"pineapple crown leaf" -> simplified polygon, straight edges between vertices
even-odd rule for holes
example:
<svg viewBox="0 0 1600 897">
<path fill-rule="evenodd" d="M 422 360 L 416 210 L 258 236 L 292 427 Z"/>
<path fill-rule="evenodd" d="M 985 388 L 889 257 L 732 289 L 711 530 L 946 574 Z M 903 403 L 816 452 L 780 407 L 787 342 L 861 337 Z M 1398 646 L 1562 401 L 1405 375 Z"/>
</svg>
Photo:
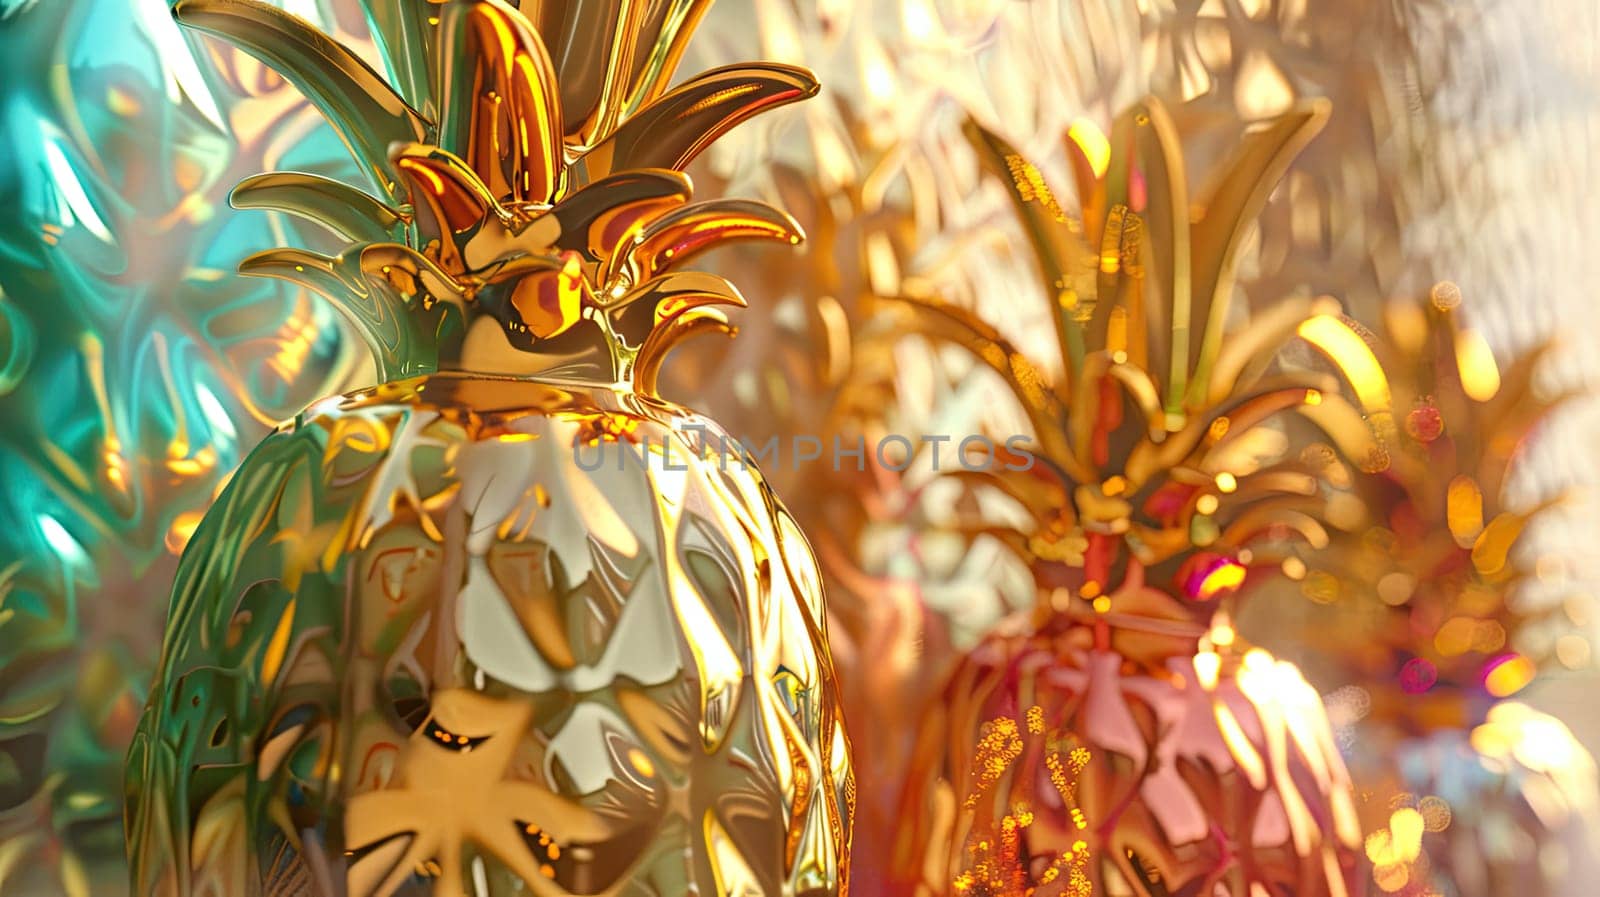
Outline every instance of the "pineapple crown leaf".
<svg viewBox="0 0 1600 897">
<path fill-rule="evenodd" d="M 664 93 L 693 33 L 712 0 L 664 0 L 648 3 L 626 0 L 598 2 L 525 4 L 524 12 L 551 51 L 554 70 L 560 74 L 561 102 L 567 113 L 568 132 L 577 143 L 592 145 L 620 117 L 635 113 Z M 441 0 L 361 0 L 362 10 L 384 57 L 391 81 L 414 106 L 433 119 L 440 104 L 435 94 L 441 60 L 433 47 L 433 33 L 440 20 Z"/>
<path fill-rule="evenodd" d="M 1312 101 L 1249 132 L 1199 203 L 1191 204 L 1176 127 L 1161 101 L 1149 97 L 1119 116 L 1098 151 L 1069 138 L 1067 147 L 1081 203 L 1081 218 L 1073 221 L 1059 205 L 1039 170 L 999 136 L 969 120 L 967 134 L 987 167 L 1002 180 L 1035 251 L 1048 294 L 1057 300 L 1056 328 L 1067 369 L 1064 387 L 1077 380 L 1087 355 L 1126 340 L 1128 320 L 1149 320 L 1147 334 L 1132 334 L 1150 356 L 1146 368 L 1161 381 L 1163 406 L 1169 413 L 1180 414 L 1185 404 L 1204 400 L 1209 376 L 1227 332 L 1236 252 L 1240 241 L 1295 156 L 1324 126 L 1331 107 L 1324 101 Z M 1141 288 L 1148 271 L 1157 301 L 1148 304 Z"/>
<path fill-rule="evenodd" d="M 1548 415 L 1578 392 L 1544 396 L 1535 386 L 1533 375 L 1555 345 L 1551 340 L 1537 344 L 1503 365 L 1497 362 L 1482 337 L 1464 323 L 1454 307 L 1396 300 L 1388 306 L 1377 332 L 1346 316 L 1326 316 L 1301 327 L 1298 334 L 1335 370 L 1359 401 L 1362 412 L 1385 427 L 1385 441 L 1401 447 L 1382 470 L 1372 472 L 1401 489 L 1426 519 L 1443 523 L 1445 482 L 1459 475 L 1478 482 L 1491 518 L 1500 512 L 1500 491 L 1521 444 Z M 1396 419 L 1405 418 L 1404 439 Z"/>
<path fill-rule="evenodd" d="M 1304 335 L 1358 395 L 1369 394 L 1366 410 L 1373 416 L 1404 417 L 1404 434 L 1391 422 L 1391 442 L 1399 446 L 1384 469 L 1361 479 L 1357 485 L 1378 522 L 1400 517 L 1415 520 L 1394 543 L 1397 557 L 1447 559 L 1470 549 L 1473 567 L 1484 581 L 1508 593 L 1523 577 L 1505 558 L 1522 542 L 1527 522 L 1561 502 L 1551 499 L 1526 512 L 1508 511 L 1501 496 L 1520 449 L 1530 433 L 1572 394 L 1542 396 L 1534 386 L 1534 372 L 1553 346 L 1549 341 L 1532 347 L 1501 367 L 1452 306 L 1396 302 L 1385 311 L 1383 326 L 1375 333 L 1346 318 L 1327 322 L 1321 332 Z M 1351 575 L 1373 586 L 1388 569 L 1357 561 L 1371 553 L 1360 529 L 1339 538 L 1314 562 L 1319 566 L 1349 569 Z"/>
<path fill-rule="evenodd" d="M 967 134 L 987 168 L 1005 184 L 1051 296 L 1063 374 L 1052 383 L 993 327 L 953 304 L 925 296 L 901 298 L 917 309 L 912 330 L 964 346 L 1008 383 L 1028 415 L 1039 447 L 1029 471 L 986 474 L 1006 494 L 1049 493 L 1060 501 L 1024 503 L 1037 519 L 1027 554 L 1041 558 L 1058 555 L 1084 570 L 1086 595 L 1145 578 L 1117 568 L 1133 562 L 1174 575 L 1174 589 L 1203 604 L 1244 583 L 1239 563 L 1271 564 L 1275 550 L 1263 545 L 1293 533 L 1313 544 L 1326 543 L 1321 465 L 1282 447 L 1269 451 L 1284 413 L 1299 413 L 1318 425 L 1346 456 L 1365 459 L 1382 449 L 1363 411 L 1340 394 L 1338 377 L 1317 371 L 1277 370 L 1277 358 L 1308 320 L 1338 313 L 1334 299 L 1289 298 L 1241 328 L 1230 316 L 1235 256 L 1244 235 L 1294 156 L 1317 133 L 1328 114 L 1327 103 L 1310 103 L 1249 132 L 1202 201 L 1191 202 L 1177 129 L 1160 101 L 1148 99 L 1119 116 L 1108 139 L 1072 134 L 1067 151 L 1081 200 L 1079 217 L 1068 217 L 1038 169 L 1002 139 L 969 120 Z M 1249 547 L 1255 560 L 1234 562 Z"/>
<path fill-rule="evenodd" d="M 255 255 L 240 268 L 246 274 L 284 278 L 326 295 L 359 329 L 386 380 L 454 365 L 489 373 L 535 373 L 651 385 L 664 355 L 691 334 L 730 327 L 709 305 L 745 303 L 730 283 L 707 275 L 673 277 L 673 270 L 705 250 L 738 239 L 800 243 L 804 233 L 791 217 L 761 203 L 733 200 L 691 203 L 692 185 L 682 169 L 716 138 L 756 113 L 816 94 L 816 80 L 803 69 L 770 63 L 715 68 L 665 90 L 705 2 L 545 4 L 526 14 L 499 0 L 457 0 L 425 6 L 428 16 L 389 2 L 369 0 L 365 7 L 390 73 L 387 82 L 342 45 L 295 17 L 254 0 L 182 0 L 173 10 L 180 22 L 232 40 L 284 74 L 323 111 L 371 177 L 378 196 L 319 176 L 282 171 L 246 179 L 232 197 L 239 208 L 273 209 L 313 220 L 352 244 L 334 257 L 284 248 Z"/>
<path fill-rule="evenodd" d="M 178 23 L 229 41 L 283 75 L 320 110 L 378 188 L 391 201 L 399 198 L 396 184 L 384 165 L 388 145 L 394 141 L 423 140 L 432 124 L 411 107 L 382 78 L 348 48 L 293 14 L 256 0 L 179 0 L 171 10 Z"/>
<path fill-rule="evenodd" d="M 369 242 L 403 240 L 406 213 L 390 206 L 358 188 L 323 176 L 308 173 L 283 171 L 259 174 L 242 179 L 229 196 L 233 208 L 281 211 L 314 222 L 341 238 L 354 242 Z"/>
<path fill-rule="evenodd" d="M 1539 343 L 1500 366 L 1477 334 L 1463 322 L 1453 302 L 1440 303 L 1437 287 L 1432 302 L 1391 301 L 1374 332 L 1349 319 L 1336 320 L 1305 338 L 1358 393 L 1377 394 L 1373 412 L 1404 420 L 1403 427 L 1391 424 L 1394 451 L 1387 467 L 1356 479 L 1354 488 L 1369 512 L 1359 526 L 1346 526 L 1304 560 L 1320 581 L 1337 584 L 1338 601 L 1366 625 L 1377 625 L 1368 639 L 1388 648 L 1395 669 L 1418 658 L 1432 666 L 1439 683 L 1471 691 L 1487 688 L 1487 672 L 1507 656 L 1520 655 L 1539 669 L 1549 662 L 1555 643 L 1541 634 L 1556 631 L 1561 604 L 1519 602 L 1515 597 L 1534 572 L 1525 558 L 1533 522 L 1563 502 L 1561 494 L 1521 510 L 1509 510 L 1501 493 L 1529 433 L 1570 395 L 1543 395 L 1533 386 L 1534 372 L 1553 344 Z M 1484 652 L 1471 640 L 1472 633 L 1492 624 L 1502 639 L 1493 652 Z"/>
</svg>

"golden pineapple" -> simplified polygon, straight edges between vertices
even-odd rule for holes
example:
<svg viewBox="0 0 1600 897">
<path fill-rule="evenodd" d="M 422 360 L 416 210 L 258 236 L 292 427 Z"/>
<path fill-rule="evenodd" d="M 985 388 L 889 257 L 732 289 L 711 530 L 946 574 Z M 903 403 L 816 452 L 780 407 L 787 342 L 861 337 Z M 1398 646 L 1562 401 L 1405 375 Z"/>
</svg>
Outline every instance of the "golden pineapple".
<svg viewBox="0 0 1600 897">
<path fill-rule="evenodd" d="M 256 448 L 199 527 L 180 565 L 157 683 L 130 756 L 128 826 L 136 894 L 403 894 L 844 894 L 853 786 L 827 649 L 820 580 L 807 543 L 758 474 L 710 421 L 656 397 L 654 386 L 664 355 L 688 335 L 727 327 L 716 305 L 743 302 L 726 280 L 676 269 L 708 247 L 741 237 L 799 242 L 795 223 L 767 205 L 730 200 L 693 204 L 683 166 L 722 132 L 757 112 L 816 92 L 808 72 L 764 63 L 718 69 L 665 89 L 704 4 L 552 3 L 521 12 L 497 0 L 370 5 L 390 81 L 299 20 L 248 0 L 184 0 L 174 11 L 181 22 L 230 39 L 277 68 L 320 106 L 369 172 L 376 193 L 289 171 L 241 183 L 235 203 L 304 214 L 351 241 L 337 257 L 281 248 L 248 259 L 244 272 L 305 283 L 329 297 L 369 342 L 382 384 L 311 406 Z"/>
<path fill-rule="evenodd" d="M 1324 105 L 1306 105 L 1250 131 L 1209 192 L 1190 199 L 1174 122 L 1162 104 L 1150 98 L 1119 117 L 1108 138 L 1078 127 L 1067 146 L 1082 201 L 1079 216 L 1068 217 L 1034 166 L 994 136 L 974 128 L 975 141 L 1009 189 L 1036 250 L 1050 296 L 1061 372 L 1053 381 L 984 320 L 945 303 L 915 300 L 920 330 L 966 347 L 1005 379 L 1032 423 L 1035 446 L 1027 453 L 998 449 L 961 476 L 1009 495 L 1029 519 L 1024 527 L 990 522 L 1030 564 L 1041 596 L 1033 616 L 1010 620 L 967 654 L 927 713 L 902 810 L 906 823 L 895 855 L 899 894 L 1047 895 L 1286 894 L 1341 897 L 1354 890 L 1357 825 L 1349 783 L 1318 695 L 1294 666 L 1243 644 L 1230 623 L 1236 594 L 1277 568 L 1297 538 L 1320 542 L 1328 496 L 1322 473 L 1329 459 L 1297 451 L 1283 423 L 1300 415 L 1317 423 L 1347 457 L 1370 466 L 1380 453 L 1373 429 L 1326 374 L 1286 371 L 1275 359 L 1300 326 L 1337 309 L 1329 300 L 1289 299 L 1244 326 L 1232 308 L 1235 252 L 1273 185 L 1327 116 Z M 1089 753 L 1070 796 L 1058 781 L 1062 745 L 1024 748 L 1000 764 L 991 744 L 999 727 L 1024 727 L 1068 737 Z M 1025 828 L 998 873 L 988 852 L 1009 829 Z M 1081 877 L 1064 874 L 1084 849 Z"/>
</svg>

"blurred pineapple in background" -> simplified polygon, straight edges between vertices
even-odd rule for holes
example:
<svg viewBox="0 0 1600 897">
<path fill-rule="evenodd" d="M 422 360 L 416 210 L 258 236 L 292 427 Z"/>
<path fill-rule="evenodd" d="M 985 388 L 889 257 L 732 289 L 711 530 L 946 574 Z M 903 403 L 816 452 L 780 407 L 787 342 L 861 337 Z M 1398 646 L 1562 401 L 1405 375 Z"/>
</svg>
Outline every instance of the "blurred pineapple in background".
<svg viewBox="0 0 1600 897">
<path fill-rule="evenodd" d="M 1121 115 L 1108 137 L 1081 127 L 1067 141 L 1081 207 L 1069 216 L 1034 165 L 996 136 L 974 127 L 974 141 L 1012 193 L 1052 304 L 1061 375 L 1051 380 L 985 320 L 943 302 L 911 299 L 921 330 L 966 348 L 1007 380 L 1032 423 L 1034 444 L 1027 453 L 1000 451 L 982 470 L 961 475 L 979 489 L 998 489 L 1027 512 L 1028 523 L 1010 530 L 1010 541 L 1035 574 L 1039 598 L 1034 613 L 1010 620 L 968 653 L 927 713 L 902 810 L 904 820 L 894 858 L 898 893 L 945 894 L 967 890 L 971 846 L 986 841 L 1004 816 L 1029 815 L 1028 838 L 1015 857 L 1026 893 L 1066 893 L 1067 882 L 1045 878 L 1080 839 L 1092 855 L 1086 873 L 1097 894 L 1238 893 L 1348 894 L 1357 886 L 1355 806 L 1320 698 L 1293 666 L 1245 645 L 1231 624 L 1238 595 L 1277 568 L 1296 539 L 1318 541 L 1329 498 L 1324 461 L 1285 437 L 1284 419 L 1301 416 L 1317 424 L 1347 460 L 1371 466 L 1380 448 L 1371 426 L 1329 375 L 1285 370 L 1275 362 L 1300 325 L 1337 309 L 1327 301 L 1291 298 L 1245 325 L 1233 312 L 1235 252 L 1274 184 L 1327 117 L 1326 107 L 1312 103 L 1251 130 L 1205 192 L 1190 195 L 1176 125 L 1162 103 L 1151 98 Z M 978 723 L 1020 715 L 1039 706 L 1043 730 L 1072 733 L 1091 754 L 1072 802 L 1053 784 L 1045 753 L 1005 773 L 1006 785 L 976 804 L 965 799 L 992 776 Z"/>
<path fill-rule="evenodd" d="M 339 386 L 361 362 L 331 312 L 298 286 L 231 277 L 238 260 L 265 241 L 290 238 L 294 226 L 277 215 L 229 213 L 225 198 L 234 181 L 266 164 L 339 174 L 349 169 L 343 148 L 296 91 L 243 53 L 184 40 L 163 1 L 72 2 L 0 4 L 0 97 L 7 147 L 0 165 L 0 376 L 0 601 L 0 894 L 124 894 L 127 888 L 121 822 L 123 761 L 155 663 L 173 568 L 202 511 L 247 448 L 280 419 Z"/>
<path fill-rule="evenodd" d="M 1307 365 L 1339 372 L 1383 436 L 1382 465 L 1350 475 L 1344 484 L 1362 500 L 1330 530 L 1329 545 L 1290 565 L 1313 612 L 1305 634 L 1316 649 L 1336 655 L 1340 674 L 1355 680 L 1398 681 L 1404 694 L 1390 695 L 1394 707 L 1373 710 L 1377 716 L 1410 718 L 1423 727 L 1466 727 L 1482 720 L 1485 702 L 1521 691 L 1536 663 L 1516 649 L 1553 655 L 1560 634 L 1542 626 L 1559 608 L 1525 606 L 1516 594 L 1535 572 L 1526 537 L 1548 504 L 1518 510 L 1508 506 L 1509 479 L 1534 431 L 1558 403 L 1535 386 L 1533 374 L 1546 353 L 1538 349 L 1503 367 L 1497 363 L 1481 332 L 1462 323 L 1456 286 L 1442 282 L 1424 302 L 1394 301 L 1375 332 L 1352 319 L 1322 319 L 1301 327 Z M 1365 633 L 1340 649 L 1327 637 L 1330 623 Z M 1579 636 L 1562 643 L 1565 655 L 1581 654 L 1587 643 Z"/>
<path fill-rule="evenodd" d="M 716 306 L 744 303 L 729 281 L 680 267 L 704 250 L 741 238 L 798 244 L 802 233 L 789 217 L 762 203 L 727 199 L 693 203 L 684 165 L 722 133 L 758 112 L 813 95 L 817 85 L 802 68 L 756 62 L 707 71 L 666 89 L 704 4 L 678 9 L 602 3 L 551 4 L 525 13 L 497 0 L 371 6 L 389 82 L 304 21 L 247 0 L 184 0 L 175 15 L 270 62 L 322 109 L 360 162 L 372 191 L 316 175 L 281 171 L 242 182 L 233 201 L 281 209 L 315 221 L 346 238 L 337 255 L 282 247 L 245 260 L 243 271 L 306 285 L 326 295 L 365 339 L 381 384 L 314 404 L 265 440 L 243 463 L 201 525 L 179 571 L 159 676 L 129 758 L 129 849 L 137 894 L 345 892 L 352 895 L 549 893 L 833 895 L 847 892 L 853 783 L 828 652 L 820 578 L 805 539 L 753 467 L 727 453 L 717 424 L 656 397 L 661 362 L 687 336 L 728 328 Z"/>
<path fill-rule="evenodd" d="M 1592 759 L 1560 721 L 1506 699 L 1524 690 L 1541 668 L 1587 664 L 1588 641 L 1574 630 L 1561 604 L 1529 602 L 1525 587 L 1540 562 L 1527 537 L 1549 504 L 1518 510 L 1508 504 L 1508 481 L 1532 434 L 1558 403 L 1535 386 L 1534 373 L 1548 353 L 1535 349 L 1502 368 L 1481 333 L 1462 323 L 1459 287 L 1441 282 L 1423 302 L 1391 302 L 1376 333 L 1350 321 L 1322 320 L 1301 334 L 1346 379 L 1385 432 L 1385 465 L 1349 480 L 1367 512 L 1331 529 L 1328 546 L 1289 563 L 1311 605 L 1301 637 L 1327 679 L 1349 683 L 1331 695 L 1331 710 L 1346 728 L 1341 740 L 1363 790 L 1366 851 L 1378 891 L 1406 895 L 1490 895 L 1516 888 L 1531 894 L 1549 895 L 1600 850 L 1600 797 Z M 1573 598 L 1572 613 L 1586 613 L 1582 599 Z"/>
</svg>

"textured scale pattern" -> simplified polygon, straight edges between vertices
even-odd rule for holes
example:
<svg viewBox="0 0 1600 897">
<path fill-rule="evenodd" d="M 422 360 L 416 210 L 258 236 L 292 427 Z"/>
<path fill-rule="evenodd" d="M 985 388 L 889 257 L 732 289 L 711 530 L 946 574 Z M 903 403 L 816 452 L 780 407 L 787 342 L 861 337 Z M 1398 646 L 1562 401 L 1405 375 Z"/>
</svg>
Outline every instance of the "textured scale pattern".
<svg viewBox="0 0 1600 897">
<path fill-rule="evenodd" d="M 843 894 L 853 785 L 826 649 L 819 573 L 805 541 L 755 472 L 720 454 L 716 426 L 671 406 L 609 391 L 437 375 L 322 402 L 263 443 L 235 476 L 182 564 L 158 686 L 132 750 L 129 816 L 137 894 L 298 896 L 305 881 L 357 897 L 519 893 L 637 895 Z"/>
</svg>

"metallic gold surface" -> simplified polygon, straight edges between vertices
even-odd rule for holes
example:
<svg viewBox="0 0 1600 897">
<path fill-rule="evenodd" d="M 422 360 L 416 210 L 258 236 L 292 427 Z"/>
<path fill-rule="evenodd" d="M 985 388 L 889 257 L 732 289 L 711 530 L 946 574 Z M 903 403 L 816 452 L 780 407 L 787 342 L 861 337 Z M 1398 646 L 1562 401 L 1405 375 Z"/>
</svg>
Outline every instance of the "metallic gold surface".
<svg viewBox="0 0 1600 897">
<path fill-rule="evenodd" d="M 853 786 L 827 648 L 820 576 L 800 530 L 715 424 L 653 397 L 665 355 L 690 334 L 727 326 L 714 305 L 744 302 L 727 280 L 676 268 L 728 239 L 801 240 L 789 218 L 762 204 L 729 200 L 692 205 L 684 166 L 715 137 L 756 112 L 815 92 L 803 69 L 759 64 L 715 70 L 664 91 L 696 10 L 582 2 L 520 11 L 497 0 L 445 2 L 421 23 L 394 9 L 377 18 L 393 82 L 414 88 L 404 98 L 355 57 L 291 17 L 247 0 L 183 0 L 178 20 L 226 36 L 278 67 L 333 119 L 378 188 L 364 199 L 314 179 L 269 176 L 246 184 L 247 201 L 322 220 L 354 242 L 337 255 L 278 248 L 246 260 L 243 271 L 301 283 L 328 296 L 365 338 L 383 384 L 311 407 L 255 450 L 202 523 L 180 568 L 158 682 L 130 757 L 129 843 L 138 894 L 394 894 L 821 895 L 846 893 Z"/>
<path fill-rule="evenodd" d="M 853 787 L 825 640 L 820 579 L 805 541 L 754 471 L 722 462 L 715 424 L 664 403 L 610 389 L 443 374 L 387 385 L 318 404 L 260 446 L 201 525 L 180 571 L 159 682 L 130 757 L 130 834 L 136 894 L 299 894 L 341 887 L 350 895 L 561 894 L 843 894 Z"/>
<path fill-rule="evenodd" d="M 558 70 L 546 48 L 605 38 L 585 31 L 543 34 L 519 11 L 496 1 L 443 3 L 429 28 L 405 47 L 385 47 L 390 58 L 424 56 L 436 70 L 439 121 L 426 120 L 361 60 L 292 16 L 251 0 L 182 0 L 173 13 L 183 23 L 230 39 L 274 65 L 325 111 L 370 173 L 378 196 L 351 195 L 349 188 L 289 175 L 247 183 L 245 202 L 329 221 L 354 242 L 336 256 L 294 249 L 268 250 L 244 262 L 244 272 L 300 283 L 327 296 L 367 340 L 382 379 L 413 376 L 443 367 L 504 374 L 542 373 L 608 382 L 630 380 L 649 392 L 662 359 L 687 334 L 718 327 L 724 317 L 710 305 L 743 303 L 734 287 L 711 275 L 674 275 L 669 271 L 714 245 L 734 239 L 772 239 L 797 244 L 802 234 L 785 215 L 759 204 L 726 202 L 686 206 L 693 189 L 679 170 L 722 133 L 759 111 L 812 95 L 817 85 L 807 71 L 760 63 L 713 70 L 660 94 L 671 68 L 651 68 L 636 90 L 656 97 L 647 105 L 623 110 L 623 98 L 610 92 L 600 116 L 605 132 L 567 129 L 561 86 L 596 74 L 585 56 Z M 650 44 L 636 33 L 647 9 L 628 2 L 612 12 L 618 45 Z M 671 44 L 682 21 L 672 18 L 656 41 Z"/>
</svg>

